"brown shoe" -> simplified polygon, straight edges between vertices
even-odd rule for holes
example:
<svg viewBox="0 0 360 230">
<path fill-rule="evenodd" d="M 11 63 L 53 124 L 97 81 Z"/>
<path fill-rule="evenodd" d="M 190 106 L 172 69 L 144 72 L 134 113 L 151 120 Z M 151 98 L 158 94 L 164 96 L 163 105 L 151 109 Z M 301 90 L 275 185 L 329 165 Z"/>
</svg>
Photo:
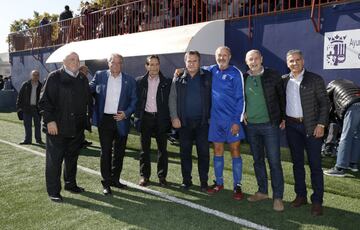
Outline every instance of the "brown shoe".
<svg viewBox="0 0 360 230">
<path fill-rule="evenodd" d="M 254 202 L 263 200 L 268 199 L 268 195 L 260 192 L 256 192 L 255 194 L 247 198 L 248 201 L 250 202 Z"/>
<path fill-rule="evenodd" d="M 311 209 L 311 215 L 314 216 L 319 216 L 323 215 L 323 208 L 321 204 L 317 203 L 313 203 Z"/>
<path fill-rule="evenodd" d="M 306 204 L 308 203 L 307 200 L 307 199 L 308 198 L 304 197 L 297 196 L 293 202 L 292 200 L 291 206 L 296 208 Z"/>
<path fill-rule="evenodd" d="M 284 205 L 282 199 L 274 199 L 273 206 L 273 210 L 277 211 L 279 212 L 284 211 Z"/>
<path fill-rule="evenodd" d="M 149 179 L 144 177 L 141 177 L 140 182 L 139 180 L 139 185 L 145 187 L 149 184 Z"/>
</svg>

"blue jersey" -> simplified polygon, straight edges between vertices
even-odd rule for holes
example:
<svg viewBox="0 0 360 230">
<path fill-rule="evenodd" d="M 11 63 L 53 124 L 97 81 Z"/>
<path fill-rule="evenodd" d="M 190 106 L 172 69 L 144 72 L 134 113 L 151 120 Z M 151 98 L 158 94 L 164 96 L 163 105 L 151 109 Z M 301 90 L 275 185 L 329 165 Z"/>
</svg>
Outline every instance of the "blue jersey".
<svg viewBox="0 0 360 230">
<path fill-rule="evenodd" d="M 240 123 L 243 119 L 245 109 L 244 92 L 244 87 L 243 76 L 240 70 L 235 67 L 231 65 L 225 70 L 220 70 L 218 65 L 212 65 L 207 68 L 212 74 L 212 101 L 211 114 L 210 119 L 216 121 L 226 121 L 240 125 Z"/>
</svg>

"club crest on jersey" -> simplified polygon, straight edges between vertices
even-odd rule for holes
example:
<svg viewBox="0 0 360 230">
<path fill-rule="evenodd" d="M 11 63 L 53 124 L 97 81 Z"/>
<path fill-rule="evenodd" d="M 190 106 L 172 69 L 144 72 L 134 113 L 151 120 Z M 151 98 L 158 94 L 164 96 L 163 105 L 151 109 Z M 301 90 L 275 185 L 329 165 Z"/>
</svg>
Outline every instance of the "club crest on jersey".
<svg viewBox="0 0 360 230">
<path fill-rule="evenodd" d="M 223 74 L 222 77 L 223 80 L 226 80 L 227 79 L 227 75 L 225 74 Z"/>
</svg>

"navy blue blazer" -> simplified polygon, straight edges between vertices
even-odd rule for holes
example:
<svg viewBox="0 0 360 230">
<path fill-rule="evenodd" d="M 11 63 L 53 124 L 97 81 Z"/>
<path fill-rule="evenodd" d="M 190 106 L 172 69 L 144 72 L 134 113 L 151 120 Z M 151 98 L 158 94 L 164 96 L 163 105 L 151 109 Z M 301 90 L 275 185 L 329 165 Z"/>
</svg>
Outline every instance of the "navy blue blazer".
<svg viewBox="0 0 360 230">
<path fill-rule="evenodd" d="M 130 117 L 134 112 L 136 108 L 137 97 L 136 94 L 136 82 L 134 78 L 122 72 L 122 85 L 120 98 L 118 106 L 118 111 L 124 111 L 127 118 L 121 121 L 117 121 L 117 125 L 118 131 L 120 136 L 124 136 L 128 135 L 130 128 Z M 110 73 L 109 69 L 96 72 L 94 77 L 90 83 L 89 83 L 91 91 L 95 96 L 95 102 L 93 112 L 93 117 L 92 121 L 93 125 L 98 126 L 103 117 L 104 111 L 107 88 L 107 84 Z"/>
</svg>

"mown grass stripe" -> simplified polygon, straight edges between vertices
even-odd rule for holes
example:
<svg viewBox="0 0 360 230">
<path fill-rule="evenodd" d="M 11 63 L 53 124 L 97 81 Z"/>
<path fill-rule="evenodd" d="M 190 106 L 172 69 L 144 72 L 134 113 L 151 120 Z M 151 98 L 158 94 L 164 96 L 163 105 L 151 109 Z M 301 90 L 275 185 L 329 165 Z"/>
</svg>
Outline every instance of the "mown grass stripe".
<svg viewBox="0 0 360 230">
<path fill-rule="evenodd" d="M 255 229 L 264 230 L 268 230 L 272 229 L 262 225 L 260 225 L 252 222 L 235 216 L 233 216 L 217 210 L 208 208 L 204 206 L 193 203 L 158 191 L 147 188 L 142 187 L 138 185 L 127 181 L 121 180 L 121 182 L 127 184 L 129 187 L 137 189 L 149 194 L 162 198 L 166 200 L 198 210 L 208 214 L 213 215 L 218 217 L 240 225 L 251 228 Z M 17 144 L 4 140 L 0 139 L 0 142 L 11 146 L 31 153 L 38 156 L 45 157 L 45 154 Z M 100 172 L 96 171 L 95 170 L 78 165 L 79 169 L 85 172 L 96 175 L 101 176 Z"/>
</svg>

